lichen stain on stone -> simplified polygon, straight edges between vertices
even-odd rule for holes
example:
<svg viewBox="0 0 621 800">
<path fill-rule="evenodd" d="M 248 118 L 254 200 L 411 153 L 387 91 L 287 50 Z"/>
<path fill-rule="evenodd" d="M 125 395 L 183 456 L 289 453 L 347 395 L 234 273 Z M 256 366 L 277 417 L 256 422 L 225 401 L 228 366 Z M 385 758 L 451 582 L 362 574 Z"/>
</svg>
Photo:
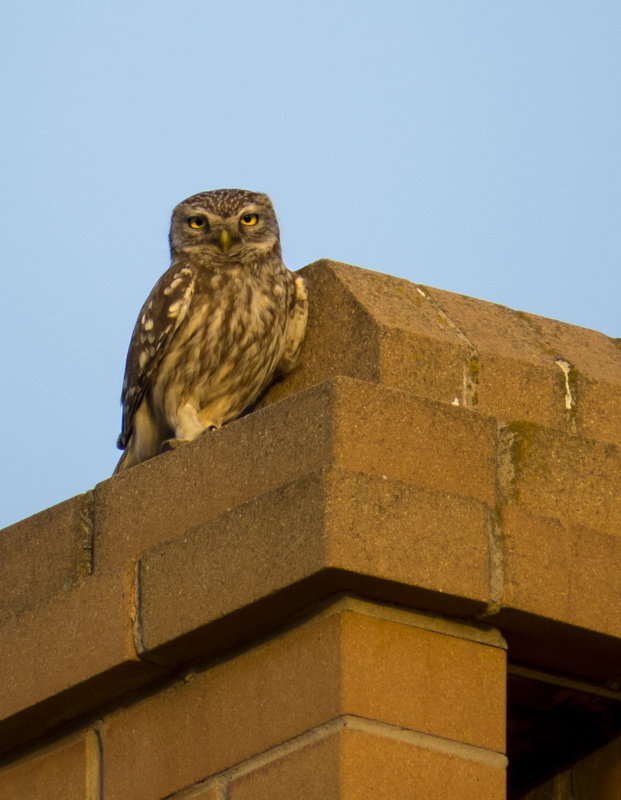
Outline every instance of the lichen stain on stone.
<svg viewBox="0 0 621 800">
<path fill-rule="evenodd" d="M 518 420 L 509 423 L 500 429 L 499 438 L 498 479 L 500 493 L 505 496 L 506 502 L 519 502 L 519 492 L 517 488 L 517 478 L 523 468 L 526 456 L 531 447 L 537 426 L 529 421 Z M 539 477 L 537 470 L 533 470 L 533 478 Z"/>
<path fill-rule="evenodd" d="M 89 490 L 80 496 L 80 514 L 79 518 L 80 540 L 80 552 L 78 558 L 78 577 L 85 577 L 93 573 L 94 566 L 93 562 L 94 556 L 94 492 Z"/>
<path fill-rule="evenodd" d="M 507 429 L 513 436 L 511 448 L 511 456 L 515 467 L 518 468 L 522 463 L 527 452 L 530 448 L 534 437 L 534 433 L 536 429 L 536 425 L 526 420 L 514 421 L 508 424 Z"/>
<path fill-rule="evenodd" d="M 480 361 L 478 353 L 475 350 L 471 351 L 465 368 L 464 379 L 464 405 L 472 407 L 478 405 L 478 390 L 480 371 Z"/>
</svg>

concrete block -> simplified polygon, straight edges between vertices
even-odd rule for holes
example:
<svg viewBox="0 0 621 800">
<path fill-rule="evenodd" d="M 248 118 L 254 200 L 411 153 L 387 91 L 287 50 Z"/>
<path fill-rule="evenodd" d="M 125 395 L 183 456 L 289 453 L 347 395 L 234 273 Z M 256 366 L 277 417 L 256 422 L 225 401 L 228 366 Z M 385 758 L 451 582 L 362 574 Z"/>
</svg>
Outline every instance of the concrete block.
<svg viewBox="0 0 621 800">
<path fill-rule="evenodd" d="M 92 730 L 28 756 L 6 767 L 0 767 L 0 796 L 6 800 L 49 800 L 55 798 L 66 800 L 100 800 L 99 787 L 99 755 L 96 737 Z"/>
<path fill-rule="evenodd" d="M 322 466 L 330 457 L 331 421 L 334 390 L 328 383 L 230 423 L 223 429 L 206 433 L 197 440 L 143 463 L 98 485 L 95 490 L 96 568 L 105 568 L 136 556 L 144 549 L 180 535 L 189 528 Z"/>
<path fill-rule="evenodd" d="M 508 435 L 512 438 L 511 453 L 513 474 L 507 500 L 535 514 L 558 519 L 563 522 L 617 535 L 621 529 L 621 449 L 614 445 L 570 435 L 526 423 L 517 423 L 509 426 Z"/>
<path fill-rule="evenodd" d="M 472 386 L 470 404 L 481 412 L 493 415 L 501 420 L 526 420 L 561 429 L 567 427 L 567 411 L 565 407 L 565 382 L 563 373 L 555 362 L 555 355 L 542 342 L 520 313 L 499 305 L 432 288 L 424 287 L 431 298 L 472 345 L 474 351 L 471 357 Z"/>
<path fill-rule="evenodd" d="M 410 742 L 353 729 L 345 728 L 318 742 L 296 751 L 232 781 L 229 791 L 229 800 L 288 800 L 295 797 L 303 797 L 309 800 L 357 800 L 363 796 L 388 800 L 411 800 L 414 796 L 428 800 L 503 800 L 505 779 L 503 766 L 469 760 L 458 755 L 414 744 Z"/>
<path fill-rule="evenodd" d="M 341 778 L 342 756 L 340 743 L 341 733 L 337 732 L 320 740 L 295 749 L 278 758 L 254 769 L 251 766 L 238 777 L 233 777 L 228 788 L 228 800 L 289 800 L 293 798 L 304 798 L 304 800 L 338 800 L 342 797 L 341 790 Z"/>
<path fill-rule="evenodd" d="M 44 599 L 75 583 L 90 571 L 90 536 L 88 516 L 88 495 L 80 495 L 59 504 L 4 529 L 0 536 L 0 622 L 35 607 Z"/>
<path fill-rule="evenodd" d="M 182 535 L 187 529 L 324 466 L 335 465 L 473 497 L 493 505 L 495 493 L 496 421 L 465 410 L 427 401 L 393 389 L 350 378 L 335 378 L 282 400 L 176 450 L 145 463 L 97 486 L 95 497 L 95 567 L 104 569 L 153 545 Z"/>
<path fill-rule="evenodd" d="M 422 615 L 408 614 L 409 624 L 381 618 L 346 610 L 337 604 L 316 617 L 212 667 L 189 673 L 183 680 L 108 717 L 102 727 L 106 799 L 154 800 L 226 770 L 342 715 L 367 716 L 393 726 L 432 730 L 435 736 L 456 736 L 457 747 L 468 747 L 463 740 L 502 749 L 504 732 L 504 651 L 500 647 L 460 637 L 424 628 L 428 620 Z M 478 631 L 463 624 L 464 636 L 478 636 Z M 160 757 L 165 746 L 166 760 Z"/>
<path fill-rule="evenodd" d="M 309 323 L 300 365 L 283 383 L 272 388 L 265 399 L 266 403 L 307 386 L 340 375 L 386 384 L 430 399 L 448 403 L 461 394 L 465 367 L 468 357 L 468 346 L 411 282 L 384 274 L 358 268 L 332 261 L 320 260 L 301 270 L 307 282 L 310 299 Z"/>
<path fill-rule="evenodd" d="M 567 362 L 571 370 L 570 380 L 576 432 L 584 436 L 621 444 L 621 419 L 618 410 L 621 399 L 621 351 L 618 342 L 599 332 L 531 314 L 523 314 L 524 318 L 552 353 Z"/>
<path fill-rule="evenodd" d="M 621 537 L 578 526 L 564 524 L 555 519 L 539 517 L 518 508 L 509 508 L 504 511 L 502 527 L 505 540 L 506 554 L 505 566 L 506 574 L 505 604 L 541 616 L 621 638 L 621 595 L 619 591 L 619 577 L 621 573 Z"/>
<path fill-rule="evenodd" d="M 0 629 L 0 671 L 3 681 L 3 690 L 0 696 L 0 749 L 6 750 L 29 738 L 34 738 L 55 725 L 103 702 L 160 673 L 155 666 L 139 659 L 134 649 L 133 610 L 134 599 L 133 576 L 125 571 L 86 579 L 77 586 L 60 593 L 17 618 L 6 621 Z"/>
<path fill-rule="evenodd" d="M 493 506 L 496 501 L 497 422 L 493 418 L 482 416 L 469 410 L 422 399 L 388 387 L 350 379 L 339 379 L 334 382 L 333 427 L 334 465 L 359 472 L 386 477 L 479 500 Z"/>
<path fill-rule="evenodd" d="M 214 648 L 228 645 L 281 620 L 284 608 L 289 615 L 322 597 L 341 591 L 353 591 L 373 597 L 467 615 L 483 608 L 488 600 L 488 541 L 489 511 L 483 503 L 442 492 L 427 491 L 401 482 L 340 470 L 329 470 L 304 478 L 237 508 L 193 530 L 180 539 L 147 552 L 141 560 L 140 599 L 141 638 L 146 658 L 161 663 L 178 663 Z"/>
</svg>

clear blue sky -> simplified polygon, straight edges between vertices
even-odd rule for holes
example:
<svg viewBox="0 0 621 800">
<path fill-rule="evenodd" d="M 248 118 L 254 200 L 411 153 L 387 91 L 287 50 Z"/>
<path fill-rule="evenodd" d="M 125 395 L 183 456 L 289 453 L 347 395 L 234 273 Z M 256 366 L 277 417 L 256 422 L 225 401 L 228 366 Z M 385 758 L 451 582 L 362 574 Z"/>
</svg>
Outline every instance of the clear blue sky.
<svg viewBox="0 0 621 800">
<path fill-rule="evenodd" d="M 267 1 L 203 2 L 36 0 L 4 6 L 0 51 L 0 80 L 3 85 L 1 235 L 3 246 L 1 338 L 3 444 L 0 527 L 89 488 L 109 475 L 118 457 L 119 395 L 127 343 L 140 305 L 168 262 L 167 235 L 169 212 L 178 201 L 195 192 L 226 186 L 269 192 L 280 217 L 286 261 L 293 269 L 325 256 L 621 336 L 618 308 L 621 290 L 621 3 L 617 0 L 386 0 L 372 3 L 316 0 L 303 4 Z"/>
</svg>

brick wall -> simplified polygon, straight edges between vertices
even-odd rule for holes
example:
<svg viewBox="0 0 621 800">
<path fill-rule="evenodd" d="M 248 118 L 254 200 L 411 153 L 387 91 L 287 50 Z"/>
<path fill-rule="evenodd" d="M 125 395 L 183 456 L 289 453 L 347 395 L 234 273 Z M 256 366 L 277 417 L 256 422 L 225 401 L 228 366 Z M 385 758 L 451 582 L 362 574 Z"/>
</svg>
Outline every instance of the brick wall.
<svg viewBox="0 0 621 800">
<path fill-rule="evenodd" d="M 253 414 L 102 483 L 90 491 L 8 528 L 0 534 L 0 798 L 107 800 L 247 800 L 305 798 L 464 800 L 621 800 L 620 720 L 621 632 L 621 352 L 616 342 L 598 333 L 324 260 L 304 269 L 313 303 L 301 368 L 271 390 Z"/>
</svg>

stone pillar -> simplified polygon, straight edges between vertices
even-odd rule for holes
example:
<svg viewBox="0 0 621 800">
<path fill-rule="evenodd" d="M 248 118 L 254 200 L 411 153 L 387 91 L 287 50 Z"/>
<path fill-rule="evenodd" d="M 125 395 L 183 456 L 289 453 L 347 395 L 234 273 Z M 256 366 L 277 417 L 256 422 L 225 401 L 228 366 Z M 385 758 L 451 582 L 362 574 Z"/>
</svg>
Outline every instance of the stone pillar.
<svg viewBox="0 0 621 800">
<path fill-rule="evenodd" d="M 287 629 L 209 668 L 193 671 L 162 692 L 111 715 L 101 727 L 107 798 L 167 798 L 175 788 L 205 780 L 204 792 L 236 800 L 267 798 L 273 800 L 375 797 L 468 800 L 497 800 L 504 796 L 505 668 L 504 640 L 496 631 L 345 597 L 296 619 Z M 162 742 L 167 742 L 166 757 L 162 759 Z"/>
</svg>

